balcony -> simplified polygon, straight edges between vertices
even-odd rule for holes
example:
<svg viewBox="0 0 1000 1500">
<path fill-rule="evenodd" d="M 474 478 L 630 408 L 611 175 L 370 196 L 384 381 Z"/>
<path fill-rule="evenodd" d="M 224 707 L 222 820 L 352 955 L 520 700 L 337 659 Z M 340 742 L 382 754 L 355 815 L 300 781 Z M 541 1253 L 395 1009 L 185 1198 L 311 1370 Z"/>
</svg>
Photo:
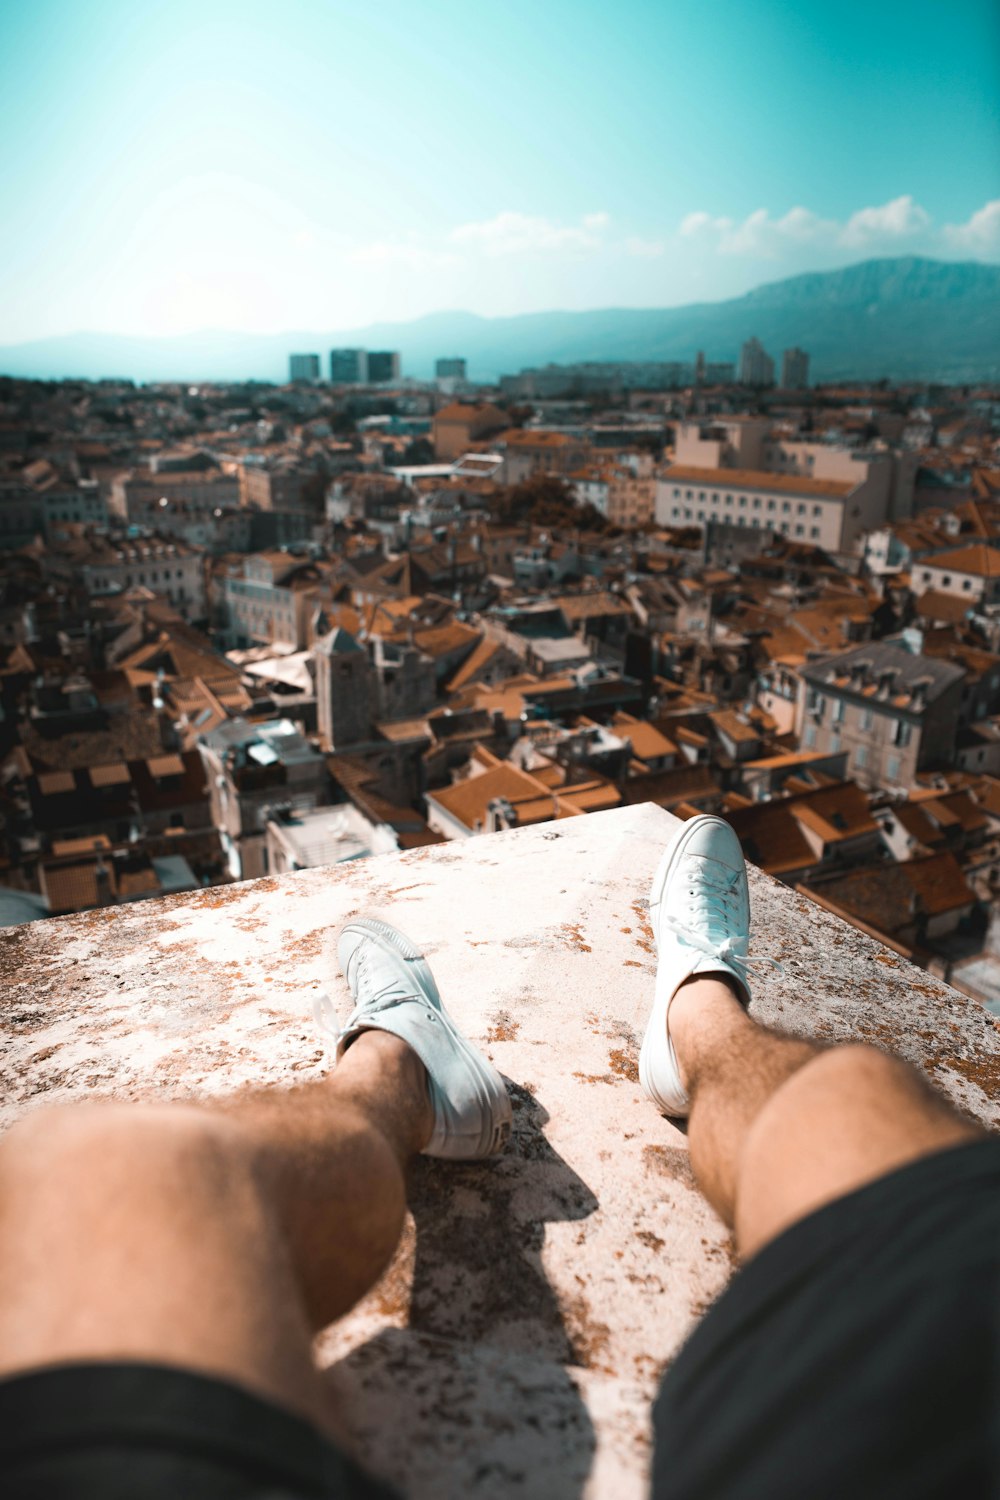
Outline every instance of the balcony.
<svg viewBox="0 0 1000 1500">
<path fill-rule="evenodd" d="M 7 1038 L 3 1123 L 36 1104 L 100 1095 L 139 1098 L 222 1094 L 246 1085 L 279 1085 L 321 1077 L 327 1064 L 309 1015 L 318 989 L 344 1000 L 333 951 L 337 928 L 350 914 L 378 910 L 421 940 L 458 1022 L 485 1046 L 511 1085 L 516 1122 L 510 1152 L 496 1164 L 457 1166 L 421 1161 L 412 1175 L 412 1213 L 398 1258 L 369 1298 L 317 1343 L 337 1426 L 351 1451 L 417 1500 L 443 1496 L 637 1499 L 646 1492 L 650 1405 L 658 1380 L 694 1321 L 723 1288 L 734 1265 L 727 1233 L 694 1188 L 683 1132 L 658 1117 L 637 1086 L 637 1055 L 651 996 L 654 956 L 646 902 L 649 880 L 675 819 L 648 804 L 440 846 L 44 922 L 0 932 Z M 1000 1029 L 982 1008 L 767 876 L 750 872 L 759 948 L 782 961 L 783 973 L 758 985 L 755 1012 L 764 1021 L 830 1041 L 861 1038 L 898 1051 L 924 1069 L 961 1107 L 1000 1124 Z"/>
</svg>

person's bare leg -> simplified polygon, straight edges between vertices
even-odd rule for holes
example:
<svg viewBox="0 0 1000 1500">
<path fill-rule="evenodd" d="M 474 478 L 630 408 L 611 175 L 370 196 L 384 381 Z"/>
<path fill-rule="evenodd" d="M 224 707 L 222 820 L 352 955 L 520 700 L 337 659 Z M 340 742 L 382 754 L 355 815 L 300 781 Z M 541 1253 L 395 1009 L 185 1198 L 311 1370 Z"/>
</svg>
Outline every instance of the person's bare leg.
<svg viewBox="0 0 1000 1500">
<path fill-rule="evenodd" d="M 373 1284 L 393 1254 L 404 1218 L 406 1164 L 429 1140 L 433 1121 L 424 1067 L 397 1037 L 372 1031 L 359 1036 L 328 1080 L 292 1091 L 242 1096 L 217 1106 L 91 1104 L 41 1111 L 13 1127 L 0 1144 L 0 1376 L 58 1362 L 122 1359 L 174 1364 L 235 1380 L 316 1420 L 324 1418 L 320 1389 L 311 1358 L 311 1334 L 346 1311 Z"/>
<path fill-rule="evenodd" d="M 688 1131 L 692 1167 L 703 1192 L 723 1219 L 734 1229 L 738 1250 L 745 1258 L 810 1211 L 912 1160 L 985 1135 L 983 1131 L 963 1118 L 908 1065 L 869 1046 L 854 1045 L 826 1048 L 770 1032 L 749 1019 L 723 975 L 699 974 L 682 984 L 669 1007 L 670 1034 L 691 1102 Z"/>
</svg>

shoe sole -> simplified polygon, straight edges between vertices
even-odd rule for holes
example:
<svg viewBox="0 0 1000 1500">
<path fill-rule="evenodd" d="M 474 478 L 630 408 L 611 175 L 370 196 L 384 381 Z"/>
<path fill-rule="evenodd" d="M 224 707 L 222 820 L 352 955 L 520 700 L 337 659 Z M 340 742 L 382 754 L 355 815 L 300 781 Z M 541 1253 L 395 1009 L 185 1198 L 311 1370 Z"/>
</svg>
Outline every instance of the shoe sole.
<svg viewBox="0 0 1000 1500">
<path fill-rule="evenodd" d="M 728 833 L 732 832 L 730 825 L 714 815 L 704 814 L 689 820 L 675 836 L 664 852 L 653 878 L 649 899 L 650 921 L 657 953 L 659 955 L 658 924 L 654 910 L 661 903 L 665 887 L 677 862 L 683 854 L 695 831 L 703 827 L 707 823 L 722 826 Z M 664 998 L 654 992 L 654 1004 L 645 1032 L 639 1058 L 640 1083 L 648 1097 L 666 1115 L 673 1118 L 683 1117 L 687 1110 L 679 1111 L 676 1103 L 664 1100 L 657 1090 L 651 1078 L 651 1054 L 656 1043 L 652 1039 L 663 1033 L 666 1046 L 666 1017 L 671 996 Z"/>
<path fill-rule="evenodd" d="M 359 918 L 346 923 L 342 933 L 361 932 L 386 952 L 406 960 L 407 974 L 414 976 L 455 1045 L 456 1056 L 461 1059 L 471 1080 L 482 1117 L 491 1122 L 488 1131 L 449 1135 L 448 1140 L 469 1149 L 454 1153 L 460 1160 L 497 1155 L 503 1151 L 512 1132 L 512 1110 L 509 1097 L 501 1076 L 457 1028 L 444 1006 L 431 970 L 421 950 L 400 930 L 376 918 Z"/>
</svg>

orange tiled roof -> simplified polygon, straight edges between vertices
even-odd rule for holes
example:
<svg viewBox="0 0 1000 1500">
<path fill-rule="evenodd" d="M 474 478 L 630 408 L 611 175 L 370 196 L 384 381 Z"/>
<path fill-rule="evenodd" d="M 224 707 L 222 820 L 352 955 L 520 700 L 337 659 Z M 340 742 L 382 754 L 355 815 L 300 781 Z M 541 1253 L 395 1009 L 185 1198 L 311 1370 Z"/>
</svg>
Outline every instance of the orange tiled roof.
<svg viewBox="0 0 1000 1500">
<path fill-rule="evenodd" d="M 760 471 L 684 466 L 675 466 L 660 471 L 659 478 L 665 482 L 733 489 L 741 488 L 794 494 L 822 496 L 829 498 L 843 498 L 857 487 L 856 483 L 814 479 L 803 476 Z"/>
<path fill-rule="evenodd" d="M 921 561 L 921 566 L 926 569 L 946 570 L 986 578 L 1000 578 L 1000 551 L 983 543 L 976 543 L 968 546 L 926 557 Z"/>
</svg>

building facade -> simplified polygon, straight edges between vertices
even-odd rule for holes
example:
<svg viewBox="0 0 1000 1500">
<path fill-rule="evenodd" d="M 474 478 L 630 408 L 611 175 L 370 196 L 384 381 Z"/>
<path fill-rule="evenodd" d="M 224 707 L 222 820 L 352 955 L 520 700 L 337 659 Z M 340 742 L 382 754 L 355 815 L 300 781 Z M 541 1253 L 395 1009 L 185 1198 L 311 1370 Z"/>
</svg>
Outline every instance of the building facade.
<svg viewBox="0 0 1000 1500">
<path fill-rule="evenodd" d="M 436 359 L 435 366 L 435 377 L 440 380 L 449 379 L 465 381 L 467 377 L 467 362 L 465 358 L 457 357 L 445 357 Z"/>
<path fill-rule="evenodd" d="M 365 349 L 355 348 L 340 348 L 331 350 L 329 355 L 330 379 L 333 384 L 366 384 L 368 380 L 368 357 Z"/>
<path fill-rule="evenodd" d="M 962 668 L 947 661 L 914 653 L 893 642 L 867 642 L 857 648 L 802 666 L 798 729 L 801 747 L 828 755 L 846 751 L 848 774 L 865 789 L 911 787 L 918 771 L 936 763 L 952 764 L 965 674 Z"/>
<path fill-rule="evenodd" d="M 752 337 L 743 344 L 741 351 L 738 380 L 741 385 L 759 388 L 774 385 L 774 362 L 757 339 Z"/>
<path fill-rule="evenodd" d="M 808 388 L 809 355 L 797 347 L 783 351 L 782 362 L 781 385 L 784 390 L 800 390 Z"/>
<path fill-rule="evenodd" d="M 320 358 L 318 354 L 291 354 L 289 358 L 289 379 L 291 383 L 301 382 L 310 383 L 318 382 L 320 378 Z"/>
</svg>

